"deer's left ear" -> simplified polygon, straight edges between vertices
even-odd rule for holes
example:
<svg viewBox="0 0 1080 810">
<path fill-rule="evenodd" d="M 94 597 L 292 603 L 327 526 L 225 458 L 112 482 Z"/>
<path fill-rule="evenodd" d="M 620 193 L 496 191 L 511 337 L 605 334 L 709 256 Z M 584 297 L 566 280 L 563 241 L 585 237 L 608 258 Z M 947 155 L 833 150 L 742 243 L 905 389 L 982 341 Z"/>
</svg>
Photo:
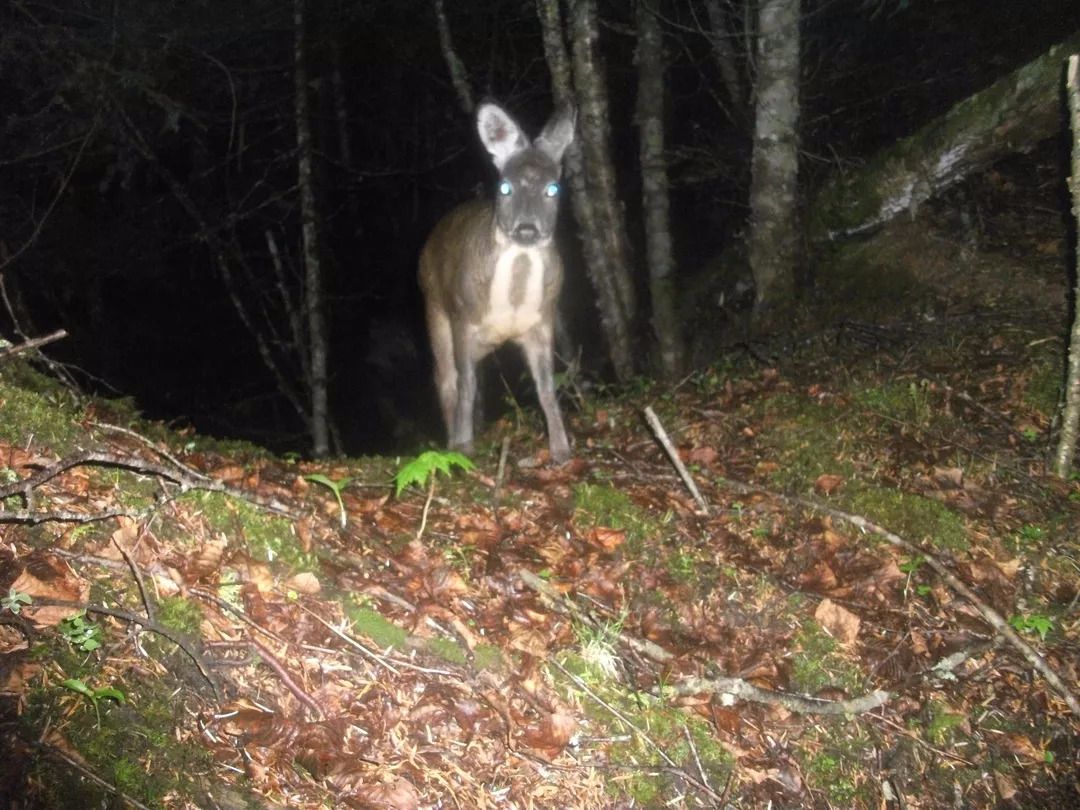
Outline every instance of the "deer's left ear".
<svg viewBox="0 0 1080 810">
<path fill-rule="evenodd" d="M 481 141 L 492 156 L 496 168 L 501 172 L 505 164 L 513 155 L 529 146 L 528 140 L 518 125 L 504 110 L 492 103 L 484 103 L 477 108 L 477 125 Z"/>
<path fill-rule="evenodd" d="M 559 164 L 566 149 L 574 139 L 574 133 L 576 122 L 576 108 L 572 105 L 563 105 L 555 112 L 535 141 L 535 146 L 545 152 L 555 163 Z"/>
</svg>

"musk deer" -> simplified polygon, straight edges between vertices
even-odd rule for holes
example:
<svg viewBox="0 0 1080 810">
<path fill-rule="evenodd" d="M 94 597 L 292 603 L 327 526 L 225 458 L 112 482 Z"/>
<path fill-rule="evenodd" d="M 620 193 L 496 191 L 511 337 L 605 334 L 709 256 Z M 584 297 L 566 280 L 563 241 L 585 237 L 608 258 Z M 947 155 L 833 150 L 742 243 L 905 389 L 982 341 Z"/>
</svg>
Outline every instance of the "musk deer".
<svg viewBox="0 0 1080 810">
<path fill-rule="evenodd" d="M 495 201 L 473 201 L 454 209 L 437 224 L 421 252 L 418 277 L 425 299 L 427 324 L 434 357 L 436 385 L 451 447 L 471 453 L 477 393 L 477 365 L 488 353 L 509 340 L 520 345 L 530 370 L 547 423 L 551 459 L 559 464 L 570 458 L 570 447 L 556 397 L 553 373 L 553 330 L 556 303 L 564 269 L 553 238 L 561 191 L 560 182 L 562 155 L 573 139 L 576 113 L 572 108 L 559 109 L 532 143 L 515 121 L 497 105 L 485 102 L 476 110 L 479 136 L 500 174 Z"/>
</svg>

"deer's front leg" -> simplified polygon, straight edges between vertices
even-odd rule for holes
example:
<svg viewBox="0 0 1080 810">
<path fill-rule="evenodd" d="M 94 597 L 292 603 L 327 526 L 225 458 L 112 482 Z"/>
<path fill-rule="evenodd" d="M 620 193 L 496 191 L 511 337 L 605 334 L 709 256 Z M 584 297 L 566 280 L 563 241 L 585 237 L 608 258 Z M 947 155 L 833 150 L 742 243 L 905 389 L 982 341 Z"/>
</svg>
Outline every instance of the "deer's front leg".
<svg viewBox="0 0 1080 810">
<path fill-rule="evenodd" d="M 474 415 L 477 392 L 477 366 L 481 356 L 481 351 L 472 329 L 465 326 L 454 325 L 454 358 L 457 374 L 457 397 L 453 423 L 450 429 L 449 443 L 451 448 L 470 454 L 473 449 L 474 425 Z"/>
<path fill-rule="evenodd" d="M 551 458 L 556 463 L 561 464 L 569 460 L 571 453 L 568 439 L 557 400 L 554 380 L 551 318 L 531 330 L 519 340 L 536 387 L 538 396 L 547 424 Z"/>
</svg>

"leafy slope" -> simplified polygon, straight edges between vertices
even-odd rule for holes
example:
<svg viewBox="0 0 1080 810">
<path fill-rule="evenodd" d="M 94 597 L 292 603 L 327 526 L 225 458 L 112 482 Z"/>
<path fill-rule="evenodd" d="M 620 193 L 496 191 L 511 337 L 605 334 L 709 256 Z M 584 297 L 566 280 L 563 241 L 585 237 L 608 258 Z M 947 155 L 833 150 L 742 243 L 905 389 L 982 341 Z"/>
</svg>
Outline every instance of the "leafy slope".
<svg viewBox="0 0 1080 810">
<path fill-rule="evenodd" d="M 1042 473 L 1061 351 L 1043 314 L 1027 306 L 964 300 L 924 287 L 935 318 L 882 317 L 825 328 L 807 345 L 768 345 L 665 389 L 658 386 L 591 401 L 572 417 L 576 459 L 559 470 L 512 463 L 543 443 L 535 424 L 497 424 L 488 437 L 509 436 L 511 464 L 497 481 L 498 447 L 480 448 L 475 469 L 392 495 L 397 460 L 369 459 L 322 465 L 289 463 L 251 450 L 208 445 L 41 387 L 33 399 L 14 365 L 0 366 L 0 407 L 5 415 L 0 454 L 4 482 L 0 586 L 34 599 L 0 624 L 4 804 L 83 808 L 126 798 L 154 807 L 766 807 L 808 807 L 1077 806 L 1078 718 L 1024 656 L 991 629 L 980 610 L 933 571 L 930 556 L 1014 626 L 1074 695 L 1077 691 L 1078 486 Z M 652 405 L 710 506 L 706 513 L 690 498 L 640 416 Z M 96 605 L 103 646 L 87 653 L 64 638 L 60 602 Z M 805 502 L 872 520 L 923 550 L 915 554 Z M 122 515 L 90 522 L 31 522 L 25 510 Z M 71 678 L 125 695 L 94 704 L 62 683 Z M 332 488 L 304 479 L 312 474 L 343 481 L 344 529 Z M 76 463 L 47 477 L 39 472 L 81 451 Z"/>
</svg>

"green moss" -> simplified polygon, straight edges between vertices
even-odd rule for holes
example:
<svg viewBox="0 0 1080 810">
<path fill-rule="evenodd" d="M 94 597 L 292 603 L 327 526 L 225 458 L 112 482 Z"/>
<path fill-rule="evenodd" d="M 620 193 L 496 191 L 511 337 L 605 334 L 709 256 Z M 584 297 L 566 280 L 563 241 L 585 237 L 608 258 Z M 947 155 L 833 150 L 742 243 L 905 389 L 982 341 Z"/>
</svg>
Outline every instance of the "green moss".
<svg viewBox="0 0 1080 810">
<path fill-rule="evenodd" d="M 353 623 L 353 633 L 370 639 L 379 649 L 389 649 L 404 650 L 407 646 L 408 636 L 407 632 L 387 619 L 381 614 L 369 607 L 350 604 L 346 604 L 346 613 Z"/>
<path fill-rule="evenodd" d="M 613 740 L 608 750 L 611 764 L 626 767 L 621 772 L 625 778 L 609 781 L 607 790 L 614 800 L 631 798 L 643 807 L 662 806 L 657 803 L 671 798 L 679 789 L 676 776 L 671 774 L 649 741 L 654 743 L 678 764 L 690 763 L 696 774 L 698 759 L 710 784 L 725 784 L 731 775 L 733 764 L 731 756 L 717 741 L 709 724 L 673 706 L 664 698 L 630 691 L 615 679 L 595 677 L 594 665 L 577 653 L 565 651 L 558 654 L 559 663 L 567 671 L 588 683 L 591 694 L 586 694 L 577 682 L 567 677 L 561 670 L 552 668 L 549 675 L 556 686 L 569 700 L 582 706 L 589 735 Z M 597 701 L 597 697 L 625 718 L 633 718 L 633 728 Z"/>
<path fill-rule="evenodd" d="M 777 462 L 777 468 L 771 476 L 775 484 L 783 490 L 802 493 L 811 490 L 816 480 L 822 475 L 827 473 L 849 478 L 856 472 L 848 457 L 842 412 L 834 407 L 821 405 L 806 398 L 787 394 L 777 394 L 767 401 L 765 411 L 767 422 L 762 441 L 771 451 Z"/>
<path fill-rule="evenodd" d="M 939 746 L 953 741 L 955 734 L 954 730 L 966 720 L 966 714 L 948 711 L 948 707 L 937 701 L 931 703 L 928 710 L 929 718 L 926 730 L 927 740 L 931 743 Z"/>
<path fill-rule="evenodd" d="M 935 415 L 928 381 L 904 380 L 868 387 L 855 392 L 854 399 L 857 404 L 897 421 L 918 426 L 927 426 Z"/>
<path fill-rule="evenodd" d="M 896 490 L 868 487 L 855 492 L 850 498 L 850 510 L 915 543 L 928 543 L 939 548 L 958 549 L 966 547 L 968 541 L 962 519 L 941 503 L 917 495 Z"/>
<path fill-rule="evenodd" d="M 166 679 L 140 679 L 136 682 L 103 681 L 94 657 L 74 656 L 58 637 L 38 651 L 60 666 L 65 676 L 80 678 L 92 689 L 111 686 L 125 694 L 124 703 L 101 699 L 98 713 L 88 700 L 57 684 L 27 689 L 25 709 L 19 720 L 28 739 L 37 738 L 45 726 L 63 717 L 62 733 L 89 768 L 125 794 L 152 807 L 166 806 L 168 796 L 198 793 L 199 784 L 208 782 L 213 768 L 210 753 L 199 745 L 178 742 L 174 731 L 182 710 L 174 693 L 175 684 Z M 32 806 L 59 808 L 119 807 L 114 794 L 84 779 L 80 773 L 43 756 L 30 762 L 27 786 L 33 791 Z"/>
<path fill-rule="evenodd" d="M 641 553 L 646 539 L 654 538 L 661 533 L 663 526 L 662 522 L 634 503 L 624 492 L 607 485 L 582 483 L 574 488 L 575 503 L 574 522 L 580 529 L 602 527 L 625 531 L 627 550 L 632 554 Z"/>
<path fill-rule="evenodd" d="M 1061 397 L 1063 378 L 1063 358 L 1058 350 L 1041 354 L 1031 360 L 1029 377 L 1024 388 L 1023 398 L 1026 405 L 1036 410 L 1048 421 L 1056 414 Z"/>
<path fill-rule="evenodd" d="M 813 620 L 807 620 L 795 638 L 796 649 L 791 658 L 791 685 L 797 691 L 812 695 L 826 688 L 838 688 L 850 695 L 858 694 L 865 690 L 865 678 L 855 662 L 844 654 L 836 640 L 828 634 Z"/>
<path fill-rule="evenodd" d="M 869 738 L 859 723 L 841 719 L 822 719 L 808 734 L 803 744 L 798 747 L 808 785 L 826 796 L 832 806 L 849 808 L 862 807 L 874 807 L 874 790 L 865 782 L 866 764 L 864 757 L 873 747 Z"/>
<path fill-rule="evenodd" d="M 83 412 L 83 405 L 66 389 L 24 368 L 17 381 L 13 381 L 8 373 L 0 373 L 0 410 L 3 414 L 0 424 L 0 440 L 15 444 L 25 445 L 32 439 L 36 446 L 46 446 L 61 454 L 72 447 L 84 431 L 78 424 Z"/>
<path fill-rule="evenodd" d="M 313 556 L 303 553 L 293 533 L 291 523 L 285 519 L 270 514 L 247 501 L 221 493 L 194 491 L 183 494 L 180 499 L 191 505 L 210 525 L 215 536 L 220 533 L 229 538 L 231 543 L 242 543 L 253 558 L 267 562 L 281 561 L 295 568 L 313 568 L 316 562 Z"/>
<path fill-rule="evenodd" d="M 199 631 L 203 617 L 202 611 L 196 603 L 192 601 L 179 596 L 164 597 L 160 602 L 157 609 L 157 618 L 160 623 L 167 627 L 189 635 L 197 635 Z"/>
</svg>

